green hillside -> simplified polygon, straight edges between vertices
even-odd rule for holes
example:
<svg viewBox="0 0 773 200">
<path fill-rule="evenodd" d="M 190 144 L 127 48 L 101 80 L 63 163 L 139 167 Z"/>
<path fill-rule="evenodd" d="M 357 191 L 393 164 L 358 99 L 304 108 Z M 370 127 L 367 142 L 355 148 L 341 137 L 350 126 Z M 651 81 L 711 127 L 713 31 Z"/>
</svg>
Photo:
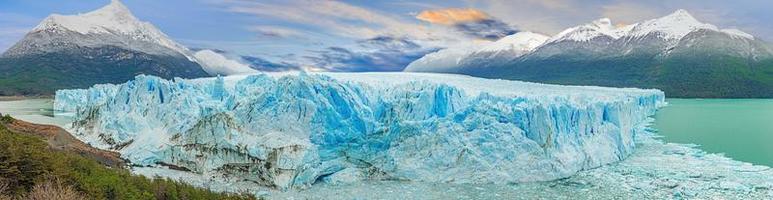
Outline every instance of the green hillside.
<svg viewBox="0 0 773 200">
<path fill-rule="evenodd" d="M 255 199 L 251 196 L 217 193 L 198 188 L 175 181 L 158 178 L 148 178 L 131 174 L 127 169 L 109 168 L 75 153 L 51 150 L 42 138 L 10 131 L 5 125 L 14 119 L 4 116 L 0 123 L 0 199 L 76 199 L 200 199 Z"/>
<path fill-rule="evenodd" d="M 773 98 L 773 60 L 767 60 L 750 62 L 743 59 L 731 57 L 715 57 L 704 59 L 694 59 L 679 57 L 673 57 L 656 63 L 648 59 L 622 58 L 613 60 L 575 61 L 569 61 L 556 59 L 548 61 L 520 63 L 514 66 L 506 66 L 506 69 L 500 69 L 484 71 L 463 72 L 469 74 L 492 78 L 502 78 L 546 83 L 570 85 L 590 85 L 620 87 L 657 88 L 665 92 L 668 97 L 703 98 Z"/>
<path fill-rule="evenodd" d="M 0 96 L 21 95 L 52 95 L 57 89 L 87 88 L 95 84 L 108 83 L 122 83 L 132 79 L 137 75 L 142 74 L 153 75 L 169 79 L 175 77 L 192 78 L 208 76 L 199 65 L 182 57 L 158 56 L 112 47 L 105 47 L 101 48 L 82 48 L 70 51 L 51 52 L 43 54 L 37 54 L 20 57 L 0 57 Z"/>
</svg>

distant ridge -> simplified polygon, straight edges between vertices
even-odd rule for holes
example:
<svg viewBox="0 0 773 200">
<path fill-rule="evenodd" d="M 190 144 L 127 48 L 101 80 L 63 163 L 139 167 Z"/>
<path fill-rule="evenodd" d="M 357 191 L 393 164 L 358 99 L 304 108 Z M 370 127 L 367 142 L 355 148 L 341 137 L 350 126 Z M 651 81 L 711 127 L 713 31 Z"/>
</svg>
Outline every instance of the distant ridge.
<svg viewBox="0 0 773 200">
<path fill-rule="evenodd" d="M 673 13 L 663 17 L 623 26 L 615 26 L 610 19 L 604 18 L 591 23 L 569 28 L 551 37 L 535 47 L 517 53 L 507 52 L 493 52 L 498 57 L 486 57 L 475 53 L 486 47 L 482 45 L 477 46 L 445 49 L 428 55 L 408 65 L 404 71 L 456 73 L 492 78 L 500 78 L 560 84 L 652 88 L 662 89 L 670 97 L 746 98 L 773 97 L 773 51 L 768 43 L 738 29 L 721 29 L 714 25 L 700 22 L 685 10 L 678 10 Z M 501 40 L 494 43 L 508 43 Z"/>
</svg>

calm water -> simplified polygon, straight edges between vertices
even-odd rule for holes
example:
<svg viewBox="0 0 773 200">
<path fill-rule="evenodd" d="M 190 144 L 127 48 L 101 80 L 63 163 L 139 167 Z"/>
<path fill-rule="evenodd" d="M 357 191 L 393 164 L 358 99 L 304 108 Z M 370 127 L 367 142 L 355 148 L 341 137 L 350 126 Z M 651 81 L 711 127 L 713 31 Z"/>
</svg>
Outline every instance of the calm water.
<svg viewBox="0 0 773 200">
<path fill-rule="evenodd" d="M 26 121 L 41 124 L 45 124 L 63 126 L 71 122 L 71 118 L 66 116 L 54 116 L 53 107 L 53 99 L 26 99 L 24 100 L 0 101 L 0 113 L 5 114 L 9 114 L 15 118 Z"/>
<path fill-rule="evenodd" d="M 702 150 L 714 153 L 722 153 L 734 159 L 773 167 L 773 99 L 667 99 L 669 106 L 659 110 L 655 117 L 655 127 L 667 142 L 699 144 Z"/>
</svg>

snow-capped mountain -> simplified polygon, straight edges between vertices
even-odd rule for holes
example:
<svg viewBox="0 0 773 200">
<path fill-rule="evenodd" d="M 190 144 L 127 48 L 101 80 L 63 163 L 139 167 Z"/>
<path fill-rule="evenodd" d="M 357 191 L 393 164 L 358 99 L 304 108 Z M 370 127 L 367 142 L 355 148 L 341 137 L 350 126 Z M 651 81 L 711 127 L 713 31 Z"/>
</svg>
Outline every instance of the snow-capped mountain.
<svg viewBox="0 0 773 200">
<path fill-rule="evenodd" d="M 96 10 L 82 14 L 70 15 L 53 14 L 46 18 L 22 39 L 0 56 L 0 93 L 5 95 L 36 94 L 52 94 L 55 89 L 87 87 L 99 83 L 117 83 L 129 80 L 138 74 L 156 75 L 165 78 L 181 77 L 190 78 L 209 76 L 203 67 L 210 67 L 199 63 L 190 50 L 174 41 L 150 23 L 141 21 L 133 15 L 129 9 L 118 0 L 112 0 L 110 4 Z"/>
<path fill-rule="evenodd" d="M 749 34 L 736 29 L 724 29 L 720 30 L 717 26 L 700 22 L 687 12 L 686 10 L 680 9 L 670 15 L 656 19 L 648 20 L 634 26 L 627 35 L 631 37 L 643 37 L 651 34 L 655 34 L 664 39 L 669 40 L 677 40 L 681 39 L 690 33 L 700 30 L 718 31 L 736 37 L 740 37 L 754 40 L 754 37 Z"/>
<path fill-rule="evenodd" d="M 612 39 L 618 39 L 628 34 L 635 25 L 631 25 L 619 27 L 613 26 L 611 19 L 607 18 L 603 18 L 594 21 L 588 24 L 583 25 L 567 29 L 550 38 L 548 42 L 571 41 L 580 41 L 578 42 L 588 41 L 600 37 L 608 37 Z"/>
<path fill-rule="evenodd" d="M 211 50 L 199 50 L 194 55 L 195 59 L 201 64 L 204 70 L 208 73 L 212 75 L 232 75 L 239 74 L 256 73 L 257 71 L 253 69 L 248 65 L 229 58 L 221 54 Z"/>
<path fill-rule="evenodd" d="M 629 25 L 613 25 L 611 19 L 607 18 L 599 19 L 591 23 L 567 29 L 552 37 L 548 42 L 554 42 L 570 40 L 571 41 L 589 41 L 599 37 L 608 37 L 616 40 L 624 37 L 631 38 L 639 38 L 654 35 L 662 39 L 670 41 L 677 41 L 684 37 L 690 33 L 701 30 L 707 30 L 725 33 L 731 36 L 750 39 L 755 39 L 752 35 L 736 29 L 720 29 L 714 25 L 700 22 L 687 12 L 686 10 L 680 9 L 669 15 L 663 17 Z"/>
<path fill-rule="evenodd" d="M 428 55 L 410 64 L 405 71 L 464 73 L 479 76 L 556 83 L 632 87 L 656 87 L 662 89 L 671 96 L 704 97 L 732 97 L 773 96 L 773 89 L 764 89 L 773 86 L 773 81 L 767 81 L 766 73 L 773 70 L 773 53 L 768 43 L 738 29 L 722 29 L 714 25 L 701 22 L 684 10 L 678 10 L 673 13 L 663 17 L 628 25 L 614 25 L 612 20 L 605 18 L 567 29 L 551 37 L 536 47 L 521 54 L 499 53 L 510 56 L 493 58 L 474 55 L 480 48 L 445 49 L 437 53 Z M 453 56 L 443 57 L 441 52 L 456 52 Z M 689 76 L 690 82 L 676 81 Z M 716 86 L 706 87 L 702 83 L 709 83 Z M 762 87 L 763 92 L 751 92 Z M 452 64 L 449 60 L 456 60 Z"/>
<path fill-rule="evenodd" d="M 188 49 L 172 40 L 150 23 L 141 21 L 130 12 L 127 7 L 117 0 L 112 0 L 111 3 L 101 8 L 84 14 L 70 15 L 53 14 L 46 18 L 37 26 L 31 30 L 28 36 L 5 52 L 5 56 L 14 56 L 38 53 L 42 51 L 55 51 L 75 45 L 85 47 L 115 46 L 126 49 L 157 55 L 184 56 L 190 60 L 195 61 Z M 30 35 L 49 36 L 40 38 L 31 38 Z M 64 41 L 53 42 L 52 39 L 61 39 Z"/>
<path fill-rule="evenodd" d="M 482 46 L 483 47 L 477 50 L 472 54 L 491 53 L 500 53 L 509 51 L 515 53 L 522 53 L 530 51 L 536 48 L 545 42 L 549 37 L 541 34 L 530 32 L 520 32 L 515 34 L 501 38 L 495 42 Z"/>
<path fill-rule="evenodd" d="M 509 59 L 518 57 L 527 53 L 535 49 L 547 41 L 549 37 L 541 34 L 530 32 L 521 32 L 505 37 L 493 42 L 481 42 L 445 49 L 426 55 L 420 59 L 411 63 L 406 67 L 406 71 L 424 71 L 428 68 L 441 71 L 450 70 L 456 70 L 456 66 L 464 66 L 468 64 L 481 63 L 477 61 L 482 61 L 487 64 L 494 64 L 488 62 L 499 61 L 506 61 Z"/>
</svg>

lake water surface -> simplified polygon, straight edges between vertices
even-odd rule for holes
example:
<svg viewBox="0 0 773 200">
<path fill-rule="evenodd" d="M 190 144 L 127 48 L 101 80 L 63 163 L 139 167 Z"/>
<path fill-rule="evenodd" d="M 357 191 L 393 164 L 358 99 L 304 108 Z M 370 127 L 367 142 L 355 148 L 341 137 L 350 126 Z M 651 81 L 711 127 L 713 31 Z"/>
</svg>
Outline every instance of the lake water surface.
<svg viewBox="0 0 773 200">
<path fill-rule="evenodd" d="M 723 153 L 730 158 L 762 165 L 773 166 L 773 99 L 667 99 L 668 105 L 657 112 L 654 126 L 667 142 L 697 144 L 705 151 L 713 153 Z"/>
<path fill-rule="evenodd" d="M 25 99 L 23 100 L 0 101 L 0 113 L 4 114 L 9 114 L 15 118 L 25 121 L 41 124 L 64 126 L 72 121 L 69 117 L 63 116 L 54 116 L 53 107 L 53 99 Z"/>
</svg>

